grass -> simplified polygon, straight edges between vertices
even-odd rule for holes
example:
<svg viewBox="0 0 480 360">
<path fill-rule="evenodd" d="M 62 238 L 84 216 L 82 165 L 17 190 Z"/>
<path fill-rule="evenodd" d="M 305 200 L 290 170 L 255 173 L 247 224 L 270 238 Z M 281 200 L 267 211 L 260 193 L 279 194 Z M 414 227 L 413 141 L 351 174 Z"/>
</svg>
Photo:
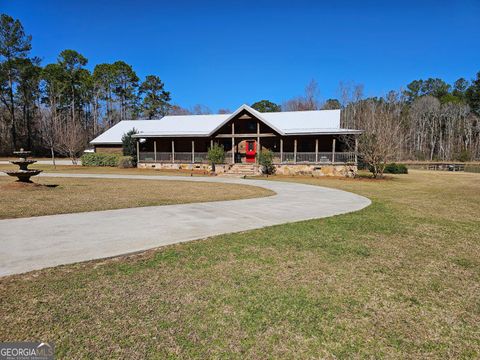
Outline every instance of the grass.
<svg viewBox="0 0 480 360">
<path fill-rule="evenodd" d="M 480 176 L 476 174 L 412 172 L 408 175 L 394 176 L 384 181 L 297 178 L 281 180 L 296 181 L 353 191 L 373 199 L 372 206 L 358 212 L 329 218 L 282 225 L 166 247 L 134 256 L 63 266 L 0 279 L 0 309 L 1 317 L 0 340 L 39 339 L 56 342 L 58 358 L 376 358 L 478 358 L 480 354 Z"/>
<path fill-rule="evenodd" d="M 57 165 L 55 168 L 53 165 L 41 164 L 33 164 L 28 168 L 44 170 L 44 172 L 57 173 L 73 173 L 106 174 L 144 175 L 164 175 L 187 176 L 205 176 L 209 174 L 205 171 L 193 170 L 195 171 L 188 170 L 152 169 L 130 168 L 123 169 L 115 167 L 92 167 L 77 165 Z M 9 164 L 0 164 L 0 171 L 5 170 L 15 170 L 19 167 Z"/>
<path fill-rule="evenodd" d="M 202 182 L 168 181 L 116 179 L 49 178 L 45 177 L 35 178 L 35 182 L 46 186 L 23 185 L 16 182 L 9 177 L 1 177 L 0 178 L 0 192 L 1 196 L 0 219 L 46 215 L 147 206 L 165 205 L 196 202 L 229 200 L 273 195 L 272 191 L 257 187 L 245 185 L 217 184 Z"/>
</svg>

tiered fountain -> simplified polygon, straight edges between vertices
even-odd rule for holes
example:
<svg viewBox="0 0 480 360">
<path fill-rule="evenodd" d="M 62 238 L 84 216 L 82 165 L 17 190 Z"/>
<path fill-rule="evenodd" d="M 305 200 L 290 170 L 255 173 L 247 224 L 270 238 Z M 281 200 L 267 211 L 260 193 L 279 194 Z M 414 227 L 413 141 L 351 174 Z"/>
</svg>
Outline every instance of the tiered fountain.
<svg viewBox="0 0 480 360">
<path fill-rule="evenodd" d="M 10 176 L 17 177 L 19 182 L 27 183 L 31 183 L 30 177 L 38 175 L 43 170 L 28 169 L 29 165 L 38 162 L 35 160 L 27 160 L 28 155 L 32 152 L 26 150 L 25 152 L 23 148 L 18 151 L 13 152 L 14 154 L 19 156 L 19 160 L 10 161 L 10 163 L 14 164 L 19 166 L 19 170 L 3 171 Z"/>
</svg>

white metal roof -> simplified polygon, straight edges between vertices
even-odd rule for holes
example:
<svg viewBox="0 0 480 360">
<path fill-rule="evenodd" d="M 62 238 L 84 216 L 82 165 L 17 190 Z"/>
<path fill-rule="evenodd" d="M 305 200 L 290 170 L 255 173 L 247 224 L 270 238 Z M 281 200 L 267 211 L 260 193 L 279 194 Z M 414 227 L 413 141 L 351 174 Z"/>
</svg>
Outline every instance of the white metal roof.
<svg viewBox="0 0 480 360">
<path fill-rule="evenodd" d="M 199 115 L 182 115 L 166 116 L 158 120 L 126 120 L 120 122 L 91 141 L 91 144 L 121 144 L 122 135 L 134 128 L 140 133 L 136 137 L 151 137 L 155 136 L 162 137 L 208 136 L 209 136 L 244 109 L 282 135 L 305 134 L 334 134 L 357 133 L 361 131 L 340 128 L 340 110 L 329 110 L 261 113 L 244 104 L 231 114 Z"/>
</svg>

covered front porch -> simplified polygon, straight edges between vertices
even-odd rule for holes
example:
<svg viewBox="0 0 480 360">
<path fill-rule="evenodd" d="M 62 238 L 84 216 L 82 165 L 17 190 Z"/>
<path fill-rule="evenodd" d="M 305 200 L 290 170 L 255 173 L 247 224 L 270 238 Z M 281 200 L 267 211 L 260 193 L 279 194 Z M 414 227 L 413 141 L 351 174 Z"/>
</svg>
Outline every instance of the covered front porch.
<svg viewBox="0 0 480 360">
<path fill-rule="evenodd" d="M 137 149 L 138 163 L 153 164 L 157 163 L 186 164 L 207 164 L 208 149 L 216 143 L 225 149 L 225 164 L 256 163 L 258 152 L 268 150 L 273 153 L 274 164 L 347 164 L 356 165 L 357 161 L 356 151 L 350 151 L 345 142 L 345 138 L 333 135 L 311 136 L 278 136 L 274 135 L 264 136 L 247 136 L 239 134 L 227 137 L 167 138 L 162 137 L 141 139 L 137 143 Z"/>
</svg>

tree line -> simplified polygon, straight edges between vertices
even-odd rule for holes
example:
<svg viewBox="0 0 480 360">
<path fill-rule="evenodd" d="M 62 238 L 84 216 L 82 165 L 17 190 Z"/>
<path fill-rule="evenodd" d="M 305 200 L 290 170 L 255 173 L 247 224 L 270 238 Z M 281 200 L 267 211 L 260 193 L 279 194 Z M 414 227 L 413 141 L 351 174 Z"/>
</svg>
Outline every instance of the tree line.
<svg viewBox="0 0 480 360">
<path fill-rule="evenodd" d="M 208 114 L 213 112 L 207 107 L 199 104 L 187 109 L 171 103 L 171 94 L 157 75 L 148 75 L 141 81 L 130 64 L 121 61 L 94 65 L 93 71 L 87 70 L 88 59 L 75 50 L 67 49 L 59 54 L 56 62 L 42 66 L 39 58 L 31 55 L 31 36 L 26 34 L 20 21 L 2 13 L 0 22 L 0 154 L 11 154 L 12 150 L 22 147 L 32 150 L 38 154 L 47 151 L 74 158 L 82 152 L 92 138 L 122 120 L 142 118 L 148 119 L 159 118 L 167 114 Z M 383 158 L 391 160 L 471 160 L 480 158 L 480 72 L 471 81 L 462 78 L 450 84 L 440 79 L 433 78 L 412 81 L 404 90 L 390 92 L 382 97 L 364 97 L 363 85 L 340 83 L 338 99 L 320 100 L 318 83 L 313 80 L 306 86 L 304 94 L 287 100 L 280 105 L 268 100 L 257 101 L 251 106 L 261 112 L 276 111 L 299 111 L 325 109 L 342 109 L 341 127 L 366 130 L 360 145 L 365 153 L 372 153 L 372 146 L 376 148 L 374 158 Z M 229 113 L 230 109 L 220 109 L 218 113 Z"/>
<path fill-rule="evenodd" d="M 364 129 L 366 133 L 373 135 L 385 143 L 384 147 L 392 153 L 387 158 L 393 160 L 448 161 L 452 160 L 467 161 L 480 159 L 480 71 L 471 82 L 463 78 L 457 80 L 451 85 L 438 78 L 431 78 L 424 80 L 416 80 L 408 84 L 405 90 L 399 91 L 392 91 L 383 97 L 377 98 L 362 98 L 362 86 L 344 89 L 342 103 L 342 127 Z M 381 129 L 388 127 L 388 133 Z"/>
<path fill-rule="evenodd" d="M 467 161 L 480 159 L 480 71 L 471 81 L 462 78 L 458 79 L 451 85 L 440 79 L 434 78 L 415 80 L 408 84 L 404 90 L 390 92 L 382 97 L 364 97 L 364 87 L 360 84 L 351 84 L 339 83 L 339 99 L 329 99 L 323 102 L 319 100 L 319 88 L 317 82 L 313 80 L 306 86 L 304 95 L 292 98 L 279 105 L 267 100 L 263 100 L 252 105 L 257 111 L 293 111 L 341 109 L 341 127 L 366 130 L 360 139 L 360 151 L 365 154 L 373 152 L 371 162 L 378 162 L 374 159 L 385 159 L 384 163 L 388 161 L 409 160 L 438 160 L 442 161 L 449 160 Z"/>
<path fill-rule="evenodd" d="M 66 156 L 72 156 L 82 151 L 91 138 L 122 120 L 140 118 L 151 119 L 161 117 L 173 110 L 179 110 L 170 104 L 171 97 L 161 79 L 155 75 L 148 75 L 142 82 L 131 66 L 123 61 L 97 64 L 91 72 L 86 67 L 88 59 L 77 51 L 69 49 L 63 51 L 58 55 L 57 62 L 41 66 L 39 57 L 30 56 L 32 36 L 26 34 L 21 22 L 3 13 L 0 17 L 0 114 L 1 118 L 0 131 L 0 153 L 10 153 L 21 146 L 33 150 L 38 153 L 48 149 Z"/>
</svg>

